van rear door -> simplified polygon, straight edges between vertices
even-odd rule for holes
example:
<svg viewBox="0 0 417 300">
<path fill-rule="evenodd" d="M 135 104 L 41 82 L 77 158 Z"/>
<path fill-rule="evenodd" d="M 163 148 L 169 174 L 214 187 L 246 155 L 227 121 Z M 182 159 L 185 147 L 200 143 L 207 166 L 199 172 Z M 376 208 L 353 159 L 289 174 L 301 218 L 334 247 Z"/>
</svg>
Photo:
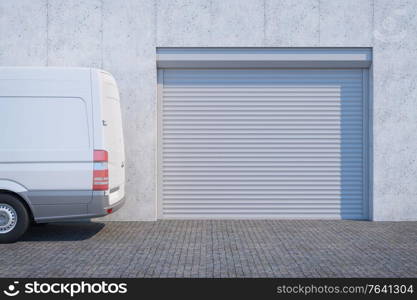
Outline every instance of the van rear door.
<svg viewBox="0 0 417 300">
<path fill-rule="evenodd" d="M 110 195 L 110 202 L 117 202 L 120 198 L 124 196 L 125 169 L 124 166 L 125 162 L 124 147 L 121 112 L 118 88 L 114 79 L 110 74 L 102 72 L 101 75 L 102 99 L 102 122 L 104 133 L 104 147 L 108 152 L 109 183 Z M 113 193 L 119 195 L 116 197 L 112 197 Z"/>
</svg>

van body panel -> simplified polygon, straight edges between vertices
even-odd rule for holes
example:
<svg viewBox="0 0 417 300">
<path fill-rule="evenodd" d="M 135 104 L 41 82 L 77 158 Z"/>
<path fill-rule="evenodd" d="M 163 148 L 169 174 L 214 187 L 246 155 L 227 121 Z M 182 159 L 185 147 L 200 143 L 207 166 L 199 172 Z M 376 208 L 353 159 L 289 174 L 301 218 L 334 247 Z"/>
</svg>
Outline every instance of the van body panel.
<svg viewBox="0 0 417 300">
<path fill-rule="evenodd" d="M 125 185 L 124 183 L 117 186 L 117 187 L 110 190 L 109 197 L 109 205 L 113 205 L 114 204 L 125 197 Z"/>
<path fill-rule="evenodd" d="M 16 190 L 28 203 L 37 222 L 85 217 L 88 218 L 106 215 L 109 207 L 118 208 L 123 203 L 124 193 L 124 169 L 116 168 L 120 161 L 124 161 L 124 155 L 119 98 L 116 82 L 110 74 L 101 70 L 85 68 L 23 67 L 0 67 L 0 146 L 0 189 L 13 191 L 11 184 L 1 186 L 1 182 L 12 182 L 25 188 Z M 96 192 L 92 190 L 93 176 L 93 150 L 107 150 L 109 155 L 110 186 L 108 191 Z M 106 74 L 106 85 L 110 82 L 113 88 L 103 88 L 102 74 Z M 112 120 L 112 126 L 107 128 L 102 124 L 104 119 Z M 110 97 L 117 98 L 118 105 L 111 104 Z M 117 193 L 109 192 L 116 186 L 120 187 Z M 108 132 L 121 135 L 120 137 L 109 136 Z M 112 144 L 115 139 L 120 145 Z M 118 111 L 109 113 L 108 109 Z"/>
<path fill-rule="evenodd" d="M 44 205 L 56 205 L 56 199 L 59 199 L 59 205 L 63 205 L 88 204 L 92 199 L 92 190 L 33 190 L 26 193 L 29 198 L 31 199 L 31 203 L 35 206 Z"/>
<path fill-rule="evenodd" d="M 28 191 L 35 190 L 91 190 L 91 183 L 93 170 L 91 161 L 79 162 L 50 162 L 46 161 L 36 162 L 21 162 L 8 163 L 0 162 L 0 176 L 19 183 L 23 185 Z"/>
<path fill-rule="evenodd" d="M 92 112 L 92 121 L 94 130 L 92 135 L 93 141 L 93 148 L 97 150 L 104 150 L 104 139 L 102 119 L 102 103 L 101 105 L 102 94 L 100 80 L 101 80 L 100 75 L 100 70 L 91 69 L 90 75 L 91 85 L 91 97 L 93 105 L 96 108 Z"/>
<path fill-rule="evenodd" d="M 110 199 L 110 203 L 112 204 L 124 197 L 125 167 L 125 161 L 124 146 L 122 122 L 119 93 L 116 82 L 110 74 L 106 72 L 100 72 L 101 102 L 102 119 L 103 133 L 103 149 L 109 152 L 108 158 Z"/>
<path fill-rule="evenodd" d="M 34 210 L 35 220 L 37 221 L 44 218 L 49 219 L 53 219 L 57 220 L 69 218 L 73 218 L 73 216 L 78 216 L 87 215 L 87 204 L 61 204 L 59 205 L 34 205 Z"/>
<path fill-rule="evenodd" d="M 1 179 L 0 177 L 0 190 L 5 191 L 9 191 L 15 193 L 22 193 L 27 192 L 27 189 L 23 186 L 20 184 L 9 179 Z M 0 173 L 1 175 L 1 170 Z"/>
<path fill-rule="evenodd" d="M 23 150 L 27 160 L 39 160 L 39 156 L 45 152 L 64 151 L 68 152 L 68 155 L 61 156 L 67 160 L 71 160 L 72 153 L 78 156 L 91 148 L 89 135 L 89 131 L 87 109 L 85 101 L 81 98 L 55 97 L 0 97 L 0 110 L 9 112 L 0 118 L 0 148 L 4 151 L 10 151 Z M 90 157 L 83 156 L 84 160 Z"/>
<path fill-rule="evenodd" d="M 125 199 L 123 198 L 117 202 L 111 205 L 109 203 L 109 198 L 106 192 L 98 191 L 93 191 L 92 201 L 89 202 L 86 206 L 86 213 L 83 206 L 79 206 L 77 207 L 69 205 L 64 205 L 60 207 L 43 205 L 38 207 L 37 213 L 34 220 L 38 223 L 52 222 L 65 220 L 91 218 L 100 217 L 104 216 L 108 214 L 107 210 L 110 209 L 114 212 L 118 210 L 124 203 Z"/>
</svg>

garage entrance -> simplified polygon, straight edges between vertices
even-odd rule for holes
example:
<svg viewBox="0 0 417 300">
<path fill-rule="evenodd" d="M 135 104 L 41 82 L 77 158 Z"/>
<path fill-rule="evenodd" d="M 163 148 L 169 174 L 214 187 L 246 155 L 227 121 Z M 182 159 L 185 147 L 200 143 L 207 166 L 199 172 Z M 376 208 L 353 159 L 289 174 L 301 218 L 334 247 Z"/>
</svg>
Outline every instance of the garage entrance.
<svg viewBox="0 0 417 300">
<path fill-rule="evenodd" d="M 217 68 L 160 68 L 159 73 L 160 126 L 159 139 L 159 216 L 163 218 L 267 218 L 368 219 L 367 114 L 368 72 L 365 68 Z"/>
</svg>

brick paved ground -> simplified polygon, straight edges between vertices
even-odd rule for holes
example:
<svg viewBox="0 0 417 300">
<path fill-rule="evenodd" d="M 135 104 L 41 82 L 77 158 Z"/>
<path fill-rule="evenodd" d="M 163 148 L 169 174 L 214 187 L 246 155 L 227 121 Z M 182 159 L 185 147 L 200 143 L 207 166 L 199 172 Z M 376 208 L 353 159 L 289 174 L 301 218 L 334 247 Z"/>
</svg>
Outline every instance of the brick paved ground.
<svg viewBox="0 0 417 300">
<path fill-rule="evenodd" d="M 346 277 L 367 276 L 388 277 L 417 277 L 417 222 L 310 221 L 304 220 L 231 220 L 229 221 L 180 221 L 81 223 L 51 224 L 30 229 L 22 241 L 14 244 L 0 245 L 0 277 L 98 277 L 102 276 L 113 277 Z"/>
</svg>

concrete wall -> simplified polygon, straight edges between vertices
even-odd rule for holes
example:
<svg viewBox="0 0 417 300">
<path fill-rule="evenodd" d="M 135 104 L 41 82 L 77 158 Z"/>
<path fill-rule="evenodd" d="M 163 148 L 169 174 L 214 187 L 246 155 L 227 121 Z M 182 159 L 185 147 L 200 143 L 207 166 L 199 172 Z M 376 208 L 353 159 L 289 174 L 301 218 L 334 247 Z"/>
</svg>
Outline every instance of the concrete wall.
<svg viewBox="0 0 417 300">
<path fill-rule="evenodd" d="M 373 107 L 374 171 L 373 180 L 374 220 L 417 220 L 417 20 L 417 0 L 389 0 L 158 0 L 0 0 L 0 65 L 73 66 L 100 67 L 114 74 L 119 84 L 122 100 L 127 157 L 127 203 L 122 210 L 108 218 L 114 220 L 154 220 L 156 216 L 156 82 L 155 49 L 159 46 L 230 46 L 307 47 L 360 46 L 373 47 L 374 54 L 373 71 Z"/>
</svg>

